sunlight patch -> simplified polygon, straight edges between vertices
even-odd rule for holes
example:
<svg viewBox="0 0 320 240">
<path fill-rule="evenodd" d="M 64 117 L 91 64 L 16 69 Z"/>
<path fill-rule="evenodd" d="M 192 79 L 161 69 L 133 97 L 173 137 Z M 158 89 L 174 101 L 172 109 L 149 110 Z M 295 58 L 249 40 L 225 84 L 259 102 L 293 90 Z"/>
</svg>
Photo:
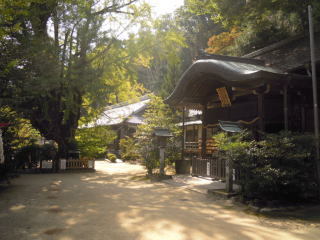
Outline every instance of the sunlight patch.
<svg viewBox="0 0 320 240">
<path fill-rule="evenodd" d="M 26 208 L 26 206 L 22 204 L 18 204 L 18 205 L 13 206 L 9 209 L 12 211 L 18 211 Z"/>
<path fill-rule="evenodd" d="M 53 213 L 59 213 L 63 211 L 59 206 L 55 205 L 51 206 L 47 211 Z"/>
</svg>

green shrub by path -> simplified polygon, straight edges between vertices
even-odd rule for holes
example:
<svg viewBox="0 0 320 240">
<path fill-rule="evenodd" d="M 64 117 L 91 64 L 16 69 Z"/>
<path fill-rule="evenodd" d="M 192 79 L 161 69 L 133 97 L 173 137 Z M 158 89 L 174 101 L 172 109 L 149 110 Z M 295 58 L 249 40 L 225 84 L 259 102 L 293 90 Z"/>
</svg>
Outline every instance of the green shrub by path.
<svg viewBox="0 0 320 240">
<path fill-rule="evenodd" d="M 103 126 L 97 126 L 95 127 L 78 129 L 76 135 L 76 139 L 81 155 L 81 156 L 85 157 L 94 158 L 100 158 L 105 157 L 107 150 L 107 148 L 108 144 L 112 143 L 116 137 L 116 133 L 114 131 L 107 127 Z"/>
<path fill-rule="evenodd" d="M 108 159 L 113 163 L 115 163 L 117 158 L 115 154 L 112 153 L 108 153 L 107 155 L 107 159 Z"/>
<path fill-rule="evenodd" d="M 171 138 L 167 140 L 166 152 L 165 157 L 165 162 L 166 166 L 172 166 L 175 162 L 176 160 L 180 160 L 181 158 L 181 152 L 182 152 L 181 148 L 182 147 L 177 144 L 177 138 Z"/>
<path fill-rule="evenodd" d="M 179 120 L 177 112 L 173 111 L 168 105 L 164 103 L 162 98 L 151 94 L 151 100 L 148 104 L 148 106 L 143 116 L 145 120 L 144 119 L 144 124 L 139 125 L 136 132 L 135 136 L 137 140 L 136 144 L 140 157 L 141 155 L 142 162 L 146 167 L 149 175 L 154 173 L 158 171 L 160 166 L 159 153 L 159 144 L 156 139 L 153 135 L 156 128 L 163 128 L 168 129 L 174 136 L 168 140 L 167 146 L 165 152 L 165 164 L 172 164 L 175 160 L 180 158 L 181 149 L 176 145 L 177 139 L 181 138 L 181 128 L 176 124 Z"/>
<path fill-rule="evenodd" d="M 121 158 L 124 160 L 135 161 L 139 161 L 141 158 L 141 156 L 138 151 L 138 147 L 135 139 L 131 137 L 127 137 L 125 138 L 120 140 L 120 148 Z"/>
<path fill-rule="evenodd" d="M 259 141 L 254 140 L 247 132 L 227 136 L 224 132 L 215 136 L 218 146 L 220 156 L 233 160 L 234 165 L 240 172 L 240 178 L 239 183 L 241 187 L 241 192 L 244 198 L 248 200 L 256 199 L 261 200 L 274 200 L 295 202 L 300 201 L 314 199 L 317 195 L 317 190 L 316 175 L 313 157 L 313 137 L 310 135 L 304 135 L 284 132 L 277 134 L 267 134 Z"/>
</svg>

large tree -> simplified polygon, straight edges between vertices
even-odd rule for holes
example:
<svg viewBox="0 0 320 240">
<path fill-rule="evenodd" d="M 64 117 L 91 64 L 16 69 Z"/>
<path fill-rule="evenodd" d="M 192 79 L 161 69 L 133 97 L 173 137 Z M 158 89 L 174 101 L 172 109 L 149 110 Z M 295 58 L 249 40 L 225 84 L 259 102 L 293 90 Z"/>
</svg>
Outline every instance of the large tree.
<svg viewBox="0 0 320 240">
<path fill-rule="evenodd" d="M 1 62 L 0 66 L 1 94 L 2 105 L 6 104 L 11 106 L 24 117 L 30 120 L 32 124 L 45 138 L 54 140 L 58 143 L 60 156 L 66 156 L 68 149 L 73 147 L 75 134 L 80 116 L 84 98 L 97 97 L 105 98 L 106 94 L 110 92 L 106 83 L 105 74 L 106 67 L 112 57 L 108 53 L 114 43 L 120 44 L 106 26 L 106 20 L 115 18 L 115 14 L 128 14 L 136 17 L 136 8 L 128 8 L 138 0 L 107 0 L 103 1 L 93 0 L 37 0 L 19 1 L 1 0 L 2 13 L 4 17 L 0 17 L 0 24 L 3 29 L 0 33 L 0 52 Z"/>
<path fill-rule="evenodd" d="M 133 35 L 130 40 L 133 45 L 130 49 L 139 48 L 143 50 L 136 62 L 139 70 L 139 80 L 146 88 L 163 97 L 167 97 L 172 91 L 183 72 L 190 66 L 195 58 L 202 53 L 201 50 L 206 48 L 208 39 L 212 34 L 221 32 L 221 24 L 216 24 L 211 20 L 209 15 L 202 15 L 200 16 L 190 13 L 183 5 L 172 14 L 163 15 L 153 21 L 145 22 L 137 35 Z"/>
<path fill-rule="evenodd" d="M 149 21 L 142 24 L 137 34 L 131 34 L 127 41 L 128 47 L 130 51 L 139 52 L 139 54 L 134 58 L 135 68 L 139 73 L 138 82 L 142 84 L 145 88 L 154 93 L 162 95 L 165 91 L 163 84 L 169 79 L 176 79 L 181 75 L 180 64 L 181 63 L 180 52 L 182 47 L 186 46 L 183 35 L 181 33 L 178 29 L 173 18 L 169 15 L 165 15 L 158 19 Z"/>
</svg>

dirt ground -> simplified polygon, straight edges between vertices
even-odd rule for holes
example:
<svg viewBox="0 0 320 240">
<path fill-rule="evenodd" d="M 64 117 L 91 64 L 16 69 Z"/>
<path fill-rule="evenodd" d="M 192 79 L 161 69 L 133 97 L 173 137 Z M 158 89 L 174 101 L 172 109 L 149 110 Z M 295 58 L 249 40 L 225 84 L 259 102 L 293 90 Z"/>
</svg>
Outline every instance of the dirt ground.
<svg viewBox="0 0 320 240">
<path fill-rule="evenodd" d="M 13 181 L 10 187 L 0 189 L 0 240 L 48 239 L 69 240 L 109 240 L 215 240 L 240 239 L 275 240 L 320 239 L 320 227 L 319 223 L 285 219 L 267 219 L 263 217 L 246 213 L 243 208 L 233 206 L 229 200 L 219 200 L 212 197 L 162 183 L 151 182 L 143 178 L 144 171 L 142 167 L 123 163 L 114 164 L 103 162 L 96 162 L 97 173 L 82 173 L 23 175 Z"/>
</svg>

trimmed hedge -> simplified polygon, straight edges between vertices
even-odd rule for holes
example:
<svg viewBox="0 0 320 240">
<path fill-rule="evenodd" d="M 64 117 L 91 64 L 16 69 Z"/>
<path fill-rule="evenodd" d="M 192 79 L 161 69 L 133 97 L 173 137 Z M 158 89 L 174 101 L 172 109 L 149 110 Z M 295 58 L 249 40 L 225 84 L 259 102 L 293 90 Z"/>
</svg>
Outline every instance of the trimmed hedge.
<svg viewBox="0 0 320 240">
<path fill-rule="evenodd" d="M 244 198 L 248 200 L 256 199 L 264 201 L 274 200 L 295 202 L 313 199 L 317 197 L 317 186 L 314 156 L 314 138 L 310 135 L 304 135 L 285 132 L 277 134 L 267 134 L 259 141 L 253 139 L 247 131 L 242 133 L 233 135 L 228 135 L 224 133 L 215 136 L 221 156 L 227 157 L 233 160 L 234 165 L 240 172 L 240 180 L 241 192 Z"/>
</svg>

